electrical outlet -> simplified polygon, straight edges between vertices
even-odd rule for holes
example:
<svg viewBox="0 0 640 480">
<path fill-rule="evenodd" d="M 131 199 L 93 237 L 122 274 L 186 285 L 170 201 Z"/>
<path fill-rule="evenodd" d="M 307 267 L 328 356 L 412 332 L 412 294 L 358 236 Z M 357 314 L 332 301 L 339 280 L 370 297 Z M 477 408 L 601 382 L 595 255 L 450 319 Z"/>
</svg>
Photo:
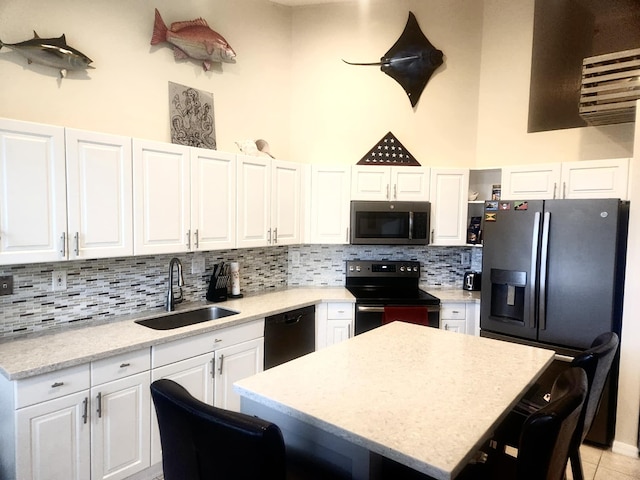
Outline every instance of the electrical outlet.
<svg viewBox="0 0 640 480">
<path fill-rule="evenodd" d="M 67 275 L 66 271 L 53 271 L 52 278 L 52 287 L 53 291 L 63 291 L 67 289 Z"/>
<path fill-rule="evenodd" d="M 0 276 L 0 296 L 3 295 L 9 295 L 13 294 L 13 278 L 12 274 L 7 276 Z"/>
<path fill-rule="evenodd" d="M 470 255 L 468 252 L 464 252 L 462 253 L 461 254 L 461 260 L 460 258 L 461 265 L 469 265 L 470 263 Z"/>
</svg>

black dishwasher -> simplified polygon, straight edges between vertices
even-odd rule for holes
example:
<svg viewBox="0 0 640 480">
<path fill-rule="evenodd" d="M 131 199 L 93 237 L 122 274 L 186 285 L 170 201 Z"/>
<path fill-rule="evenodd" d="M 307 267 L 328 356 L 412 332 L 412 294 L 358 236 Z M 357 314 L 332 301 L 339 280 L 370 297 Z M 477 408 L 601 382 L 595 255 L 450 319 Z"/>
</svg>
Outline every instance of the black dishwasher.
<svg viewBox="0 0 640 480">
<path fill-rule="evenodd" d="M 315 307 L 314 305 L 267 317 L 265 321 L 264 344 L 264 369 L 270 368 L 315 351 Z"/>
</svg>

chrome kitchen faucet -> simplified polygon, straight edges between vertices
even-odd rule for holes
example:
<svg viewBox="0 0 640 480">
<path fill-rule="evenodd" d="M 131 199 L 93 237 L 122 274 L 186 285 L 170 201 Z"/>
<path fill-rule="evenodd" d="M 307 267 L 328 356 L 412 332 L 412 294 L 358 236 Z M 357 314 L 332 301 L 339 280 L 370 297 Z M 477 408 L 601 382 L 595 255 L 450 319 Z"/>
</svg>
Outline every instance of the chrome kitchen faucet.
<svg viewBox="0 0 640 480">
<path fill-rule="evenodd" d="M 173 311 L 175 308 L 175 304 L 180 303 L 183 299 L 182 288 L 181 288 L 184 284 L 183 274 L 182 269 L 182 265 L 179 259 L 174 257 L 170 261 L 169 268 L 168 289 L 166 298 L 166 302 L 165 306 L 167 311 Z M 177 265 L 178 281 L 178 286 L 180 290 L 178 298 L 174 298 L 173 291 L 173 269 L 174 265 Z"/>
</svg>

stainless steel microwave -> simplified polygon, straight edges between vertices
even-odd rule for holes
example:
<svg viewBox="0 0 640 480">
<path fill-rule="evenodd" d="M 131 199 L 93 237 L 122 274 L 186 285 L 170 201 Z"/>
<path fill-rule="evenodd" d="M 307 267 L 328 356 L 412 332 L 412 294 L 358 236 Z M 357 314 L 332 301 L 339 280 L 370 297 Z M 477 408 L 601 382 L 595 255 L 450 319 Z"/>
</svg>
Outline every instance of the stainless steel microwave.
<svg viewBox="0 0 640 480">
<path fill-rule="evenodd" d="M 430 202 L 399 202 L 377 201 L 351 201 L 350 234 L 350 244 L 377 245 L 428 245 L 430 218 Z"/>
</svg>

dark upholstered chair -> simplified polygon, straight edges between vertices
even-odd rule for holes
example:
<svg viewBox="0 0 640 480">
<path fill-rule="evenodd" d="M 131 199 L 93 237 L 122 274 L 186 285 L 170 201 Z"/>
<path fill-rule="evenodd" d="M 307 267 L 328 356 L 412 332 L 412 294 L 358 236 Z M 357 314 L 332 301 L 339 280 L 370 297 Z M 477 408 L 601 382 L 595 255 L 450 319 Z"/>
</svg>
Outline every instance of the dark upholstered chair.
<svg viewBox="0 0 640 480">
<path fill-rule="evenodd" d="M 277 425 L 251 416 L 214 407 L 192 397 L 185 388 L 167 378 L 151 383 L 151 393 L 157 414 L 163 455 L 164 480 L 257 479 L 286 479 L 285 447 L 281 431 Z"/>
<path fill-rule="evenodd" d="M 572 360 L 572 366 L 583 368 L 587 374 L 588 384 L 588 390 L 587 399 L 580 418 L 570 452 L 571 467 L 574 480 L 583 480 L 584 476 L 579 449 L 590 429 L 601 400 L 605 384 L 615 357 L 620 340 L 615 332 L 607 332 L 596 337 L 589 350 Z"/>
<path fill-rule="evenodd" d="M 592 343 L 590 348 L 574 358 L 571 363 L 571 367 L 578 367 L 585 370 L 588 382 L 588 389 L 587 398 L 576 429 L 576 433 L 570 449 L 570 460 L 574 480 L 583 480 L 584 478 L 579 448 L 589 431 L 599 406 L 603 394 L 604 386 L 616 354 L 620 340 L 615 332 L 607 332 L 598 336 Z M 524 403 L 517 406 L 497 431 L 495 440 L 500 444 L 517 446 L 520 431 L 524 421 L 531 412 L 543 407 L 543 404 Z"/>
<path fill-rule="evenodd" d="M 467 480 L 489 479 L 546 480 L 564 480 L 569 453 L 587 394 L 588 383 L 585 371 L 580 368 L 569 368 L 561 373 L 554 383 L 549 403 L 527 417 L 523 425 L 518 445 L 518 454 L 515 458 L 501 451 L 489 451 L 486 462 L 470 465 L 463 471 L 460 478 Z"/>
</svg>

